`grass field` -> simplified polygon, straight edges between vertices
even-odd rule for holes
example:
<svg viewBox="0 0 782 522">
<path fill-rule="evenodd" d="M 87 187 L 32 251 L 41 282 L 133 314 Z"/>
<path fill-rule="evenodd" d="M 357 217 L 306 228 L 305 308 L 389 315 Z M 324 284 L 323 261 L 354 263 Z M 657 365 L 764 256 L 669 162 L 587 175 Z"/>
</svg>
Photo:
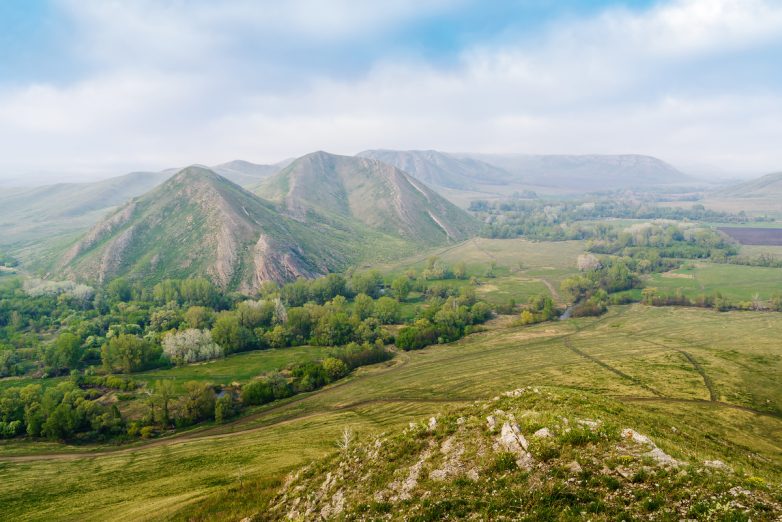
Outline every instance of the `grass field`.
<svg viewBox="0 0 782 522">
<path fill-rule="evenodd" d="M 477 288 L 478 296 L 493 304 L 503 304 L 514 298 L 518 304 L 525 302 L 533 295 L 546 294 L 559 301 L 558 289 L 561 281 L 576 272 L 576 259 L 585 249 L 586 241 L 538 242 L 521 239 L 497 239 L 475 238 L 457 245 L 424 253 L 391 264 L 377 265 L 378 269 L 389 274 L 401 274 L 412 268 L 420 271 L 424 269 L 429 258 L 435 256 L 445 263 L 451 266 L 459 262 L 465 262 L 468 276 L 476 276 L 483 283 Z M 495 264 L 494 277 L 486 277 L 487 271 Z"/>
<path fill-rule="evenodd" d="M 686 264 L 683 268 L 662 274 L 653 274 L 646 282 L 646 286 L 672 293 L 678 289 L 685 295 L 691 297 L 702 295 L 711 295 L 719 291 L 724 297 L 734 300 L 751 300 L 756 294 L 762 300 L 768 300 L 776 294 L 782 293 L 782 270 L 776 268 L 756 267 L 748 266 L 692 262 Z"/>
<path fill-rule="evenodd" d="M 330 353 L 331 347 L 300 346 L 277 349 L 269 349 L 238 354 L 229 356 L 223 359 L 163 370 L 157 370 L 132 375 L 134 380 L 143 381 L 151 384 L 159 380 L 170 379 L 181 388 L 185 382 L 194 380 L 226 385 L 232 382 L 244 383 L 264 373 L 275 371 L 292 364 L 321 359 Z"/>
<path fill-rule="evenodd" d="M 46 446 L 30 457 L 18 457 L 31 448 L 15 442 L 0 447 L 0 510 L 7 519 L 49 520 L 53 518 L 88 520 L 116 519 L 237 518 L 252 513 L 262 494 L 262 486 L 294 466 L 334 450 L 338 433 L 347 425 L 361 435 L 388 430 L 434 413 L 448 404 L 492 397 L 503 391 L 529 385 L 563 386 L 622 398 L 626 414 L 639 430 L 665 441 L 663 449 L 692 462 L 715 458 L 730 462 L 735 469 L 777 481 L 782 477 L 782 360 L 782 314 L 747 312 L 720 313 L 699 309 L 632 306 L 614 307 L 603 317 L 542 324 L 532 327 L 502 327 L 508 323 L 497 319 L 490 330 L 451 344 L 399 355 L 393 362 L 362 369 L 345 381 L 278 406 L 270 406 L 240 421 L 140 447 L 110 450 L 104 454 L 79 455 L 76 448 Z M 206 497 L 220 494 L 219 506 Z"/>
</svg>

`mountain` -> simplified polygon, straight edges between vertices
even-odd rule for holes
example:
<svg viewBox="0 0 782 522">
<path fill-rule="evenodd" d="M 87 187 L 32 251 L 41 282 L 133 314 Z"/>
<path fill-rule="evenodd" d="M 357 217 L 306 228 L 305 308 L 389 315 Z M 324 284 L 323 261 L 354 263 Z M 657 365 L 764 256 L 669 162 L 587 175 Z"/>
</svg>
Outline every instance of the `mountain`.
<svg viewBox="0 0 782 522">
<path fill-rule="evenodd" d="M 537 186 L 559 188 L 575 192 L 592 192 L 610 190 L 680 184 L 692 180 L 671 165 L 657 158 L 649 156 L 629 154 L 623 155 L 533 155 L 511 154 L 466 154 L 459 157 L 481 160 L 511 173 L 516 182 L 525 182 Z"/>
<path fill-rule="evenodd" d="M 74 183 L 63 183 L 31 188 L 4 188 L 0 194 L 0 245 L 5 246 L 35 242 L 71 235 L 84 230 L 99 221 L 106 213 L 161 184 L 180 170 L 167 169 L 159 172 L 135 172 L 94 182 Z M 241 186 L 254 185 L 275 173 L 288 164 L 290 160 L 271 165 L 260 165 L 238 160 L 211 167 L 215 172 Z"/>
<path fill-rule="evenodd" d="M 506 184 L 511 177 L 505 170 L 476 159 L 468 157 L 459 158 L 453 155 L 432 150 L 420 151 L 366 150 L 356 156 L 374 159 L 392 165 L 434 188 L 437 187 L 466 190 L 476 190 L 480 185 L 493 184 Z"/>
<path fill-rule="evenodd" d="M 274 205 L 257 197 L 205 167 L 193 166 L 181 170 L 157 188 L 131 201 L 95 226 L 60 258 L 56 270 L 69 276 L 102 282 L 120 274 L 152 282 L 168 277 L 207 276 L 220 287 L 244 290 L 254 289 L 264 280 L 286 281 L 299 277 L 309 277 L 344 268 L 350 256 L 332 248 L 317 231 L 291 219 L 281 216 Z"/>
<path fill-rule="evenodd" d="M 719 437 L 688 426 L 680 430 L 669 427 L 671 420 L 658 413 L 637 413 L 620 400 L 586 392 L 538 387 L 513 390 L 493 399 L 451 409 L 378 436 L 355 434 L 346 426 L 331 456 L 292 471 L 261 511 L 247 520 L 596 520 L 779 520 L 782 514 L 777 483 L 746 474 L 743 459 Z M 704 452 L 704 441 L 715 437 L 724 449 L 710 445 Z M 707 513 L 720 513 L 726 516 L 711 518 Z"/>
<path fill-rule="evenodd" d="M 477 224 L 469 215 L 408 174 L 388 164 L 368 158 L 333 155 L 325 152 L 316 152 L 300 157 L 276 175 L 261 183 L 255 191 L 258 195 L 281 204 L 287 215 L 304 222 L 334 221 L 338 223 L 357 222 L 376 232 L 425 245 L 434 245 L 466 239 L 477 230 Z"/>
<path fill-rule="evenodd" d="M 64 183 L 32 188 L 22 188 L 11 190 L 3 190 L 0 196 L 0 244 L 7 245 L 19 242 L 39 240 L 84 229 L 97 221 L 108 209 L 124 203 L 136 196 L 140 195 L 163 182 L 171 174 L 166 172 L 135 172 L 121 176 L 89 183 Z"/>
<path fill-rule="evenodd" d="M 235 160 L 210 167 L 214 172 L 239 185 L 245 187 L 251 186 L 258 183 L 262 180 L 273 175 L 290 163 L 290 159 L 273 165 L 256 164 L 242 160 Z"/>
<path fill-rule="evenodd" d="M 717 195 L 721 197 L 752 198 L 767 198 L 778 197 L 782 198 L 782 172 L 769 174 L 757 179 L 730 186 L 718 192 Z"/>
</svg>

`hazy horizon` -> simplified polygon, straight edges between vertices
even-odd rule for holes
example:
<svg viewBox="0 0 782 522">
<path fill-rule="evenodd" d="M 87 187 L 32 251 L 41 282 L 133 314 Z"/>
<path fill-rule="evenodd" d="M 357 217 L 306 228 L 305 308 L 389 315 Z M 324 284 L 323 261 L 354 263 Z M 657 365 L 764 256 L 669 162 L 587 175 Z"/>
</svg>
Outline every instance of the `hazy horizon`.
<svg viewBox="0 0 782 522">
<path fill-rule="evenodd" d="M 389 2 L 379 6 L 347 1 L 298 0 L 285 3 L 142 2 L 130 4 L 57 0 L 1 5 L 0 82 L 0 187 L 101 179 L 136 171 L 154 171 L 196 163 L 211 165 L 239 159 L 257 163 L 272 163 L 320 149 L 349 156 L 365 149 L 431 149 L 456 152 L 545 154 L 641 154 L 657 157 L 690 174 L 715 179 L 757 176 L 782 170 L 782 79 L 777 58 L 782 50 L 782 4 L 765 0 L 571 1 L 505 1 L 488 6 L 476 1 Z"/>
</svg>

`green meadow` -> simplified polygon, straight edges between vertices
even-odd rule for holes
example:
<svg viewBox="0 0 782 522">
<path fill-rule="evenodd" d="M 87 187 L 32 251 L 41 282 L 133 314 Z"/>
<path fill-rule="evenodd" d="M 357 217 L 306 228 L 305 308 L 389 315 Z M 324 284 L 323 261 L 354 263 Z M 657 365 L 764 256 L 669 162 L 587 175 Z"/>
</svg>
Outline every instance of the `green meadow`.
<svg viewBox="0 0 782 522">
<path fill-rule="evenodd" d="M 713 459 L 728 460 L 737 471 L 777 481 L 782 477 L 782 359 L 782 315 L 756 312 L 719 312 L 689 308 L 654 308 L 636 305 L 613 308 L 602 317 L 543 324 L 531 327 L 509 327 L 507 318 L 498 318 L 486 330 L 455 343 L 397 355 L 393 361 L 360 370 L 344 381 L 284 403 L 262 408 L 234 422 L 126 448 L 101 448 L 86 453 L 83 448 L 52 445 L 34 448 L 20 443 L 5 443 L 1 448 L 0 469 L 5 479 L 0 486 L 0 510 L 10 518 L 34 520 L 66 519 L 103 520 L 120 516 L 125 519 L 192 519 L 239 518 L 253 512 L 279 478 L 294 467 L 336 450 L 336 439 L 346 426 L 363 436 L 384 431 L 424 418 L 450 405 L 488 398 L 522 386 L 558 386 L 618 398 L 626 407 L 626 422 L 663 442 L 663 449 L 692 462 Z"/>
<path fill-rule="evenodd" d="M 712 295 L 718 292 L 727 298 L 735 300 L 751 300 L 757 295 L 760 300 L 767 300 L 778 294 L 782 294 L 782 272 L 779 268 L 757 267 L 740 265 L 718 264 L 702 262 L 688 262 L 680 269 L 661 274 L 653 274 L 646 282 L 646 286 L 657 288 L 662 291 L 671 292 L 679 290 L 685 295 L 691 297 L 702 295 Z"/>
</svg>

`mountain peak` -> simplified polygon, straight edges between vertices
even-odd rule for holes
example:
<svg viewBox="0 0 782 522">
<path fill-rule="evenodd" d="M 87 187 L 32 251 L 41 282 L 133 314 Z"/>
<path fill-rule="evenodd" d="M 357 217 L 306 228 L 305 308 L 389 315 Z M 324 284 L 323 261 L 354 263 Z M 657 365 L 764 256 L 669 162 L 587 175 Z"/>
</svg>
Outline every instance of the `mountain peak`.
<svg viewBox="0 0 782 522">
<path fill-rule="evenodd" d="M 199 181 L 215 181 L 221 179 L 227 181 L 209 168 L 202 165 L 194 164 L 180 170 L 166 183 L 175 183 Z"/>
</svg>

